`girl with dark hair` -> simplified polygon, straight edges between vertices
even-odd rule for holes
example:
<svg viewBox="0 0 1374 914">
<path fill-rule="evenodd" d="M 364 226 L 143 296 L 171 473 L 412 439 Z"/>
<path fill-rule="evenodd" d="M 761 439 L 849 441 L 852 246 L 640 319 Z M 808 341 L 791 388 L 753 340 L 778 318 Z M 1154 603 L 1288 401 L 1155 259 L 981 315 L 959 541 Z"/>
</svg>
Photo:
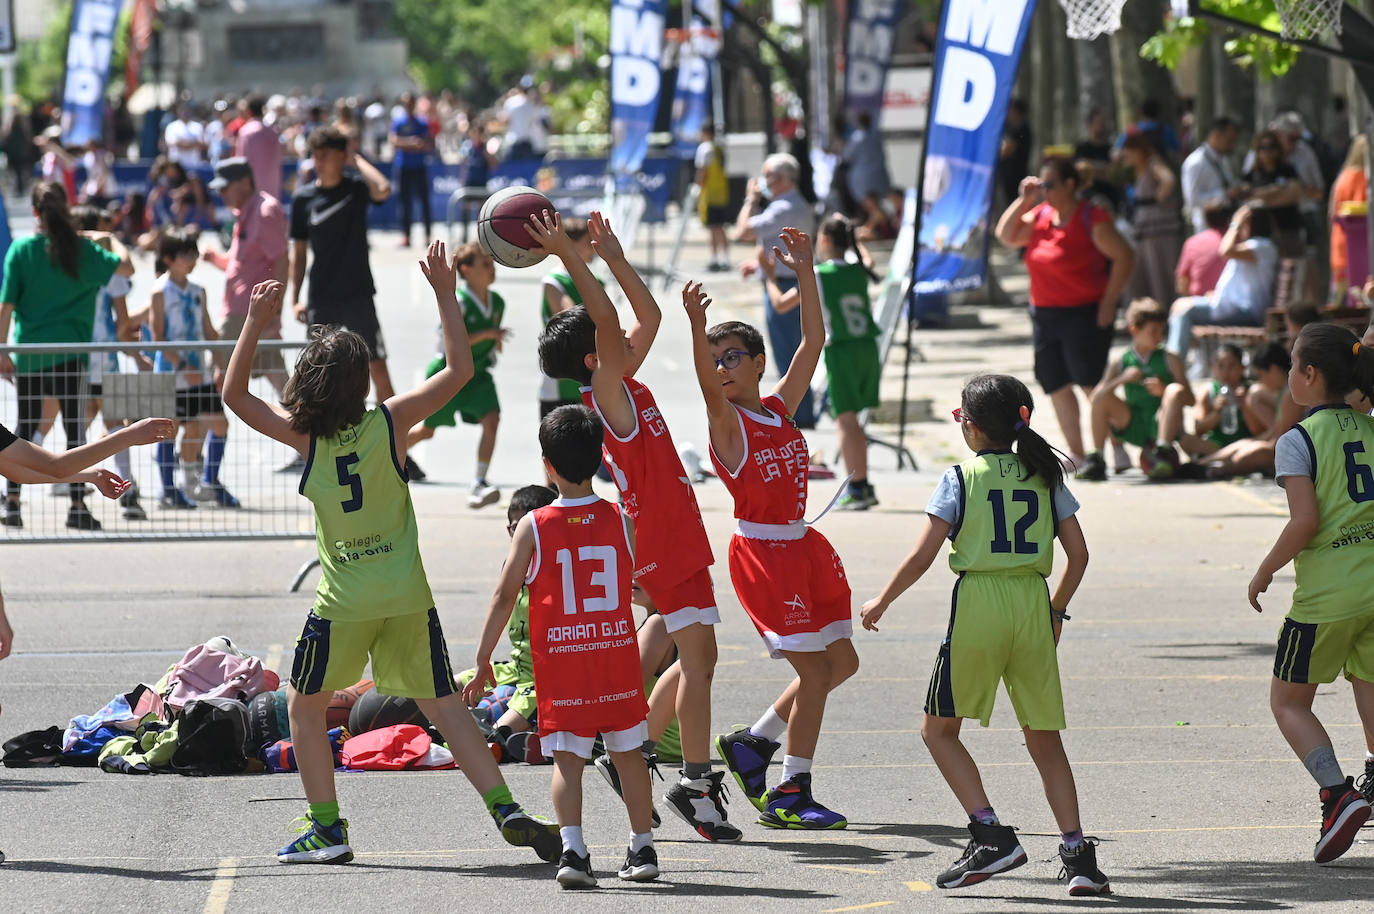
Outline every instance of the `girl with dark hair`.
<svg viewBox="0 0 1374 914">
<path fill-rule="evenodd" d="M 949 565 L 957 574 L 948 632 L 937 656 L 926 698 L 922 735 L 934 761 L 968 815 L 971 839 L 962 856 L 935 880 L 938 887 L 950 889 L 972 885 L 1025 863 L 1027 858 L 1012 828 L 1001 824 L 990 803 L 978 769 L 958 735 L 964 718 L 973 718 L 988 726 L 999 681 L 1004 682 L 1062 836 L 1060 856 L 1070 896 L 1110 894 L 1109 880 L 1096 868 L 1095 839 L 1083 837 L 1073 774 L 1061 740 L 1065 720 L 1056 649 L 1069 602 L 1080 584 L 1089 554 L 1076 514 L 1080 505 L 1064 485 L 1059 453 L 1029 426 L 1034 403 L 1023 383 L 1007 375 L 982 375 L 966 384 L 955 418 L 974 457 L 947 471 L 930 499 L 917 543 L 878 597 L 866 602 L 860 614 L 865 627 L 873 631 L 891 603 L 925 574 L 946 538 L 951 542 Z M 1052 598 L 1046 580 L 1052 569 L 1056 537 L 1064 549 L 1066 564 Z"/>
<path fill-rule="evenodd" d="M 11 316 L 17 323 L 16 343 L 90 343 L 94 329 L 96 296 L 115 274 L 133 276 L 134 266 L 125 247 L 107 233 L 91 232 L 78 234 L 69 212 L 67 194 L 59 184 L 43 180 L 32 187 L 31 200 L 37 228 L 36 234 L 13 243 L 6 254 L 3 285 L 0 289 L 0 341 L 8 340 Z M 68 449 L 82 444 L 88 358 L 85 354 L 20 354 L 13 361 L 8 354 L 0 354 L 0 377 L 14 378 L 18 399 L 17 436 L 30 441 L 41 420 L 43 398 L 50 397 L 58 400 Z M 85 505 L 82 486 L 73 485 L 66 525 L 72 529 L 97 530 L 101 526 Z M 9 482 L 0 525 L 22 527 L 19 483 Z"/>
<path fill-rule="evenodd" d="M 1266 591 L 1275 573 L 1293 561 L 1295 581 L 1292 603 L 1280 629 L 1269 700 L 1278 728 L 1318 785 L 1322 819 L 1313 859 L 1324 864 L 1345 854 L 1370 812 L 1369 793 L 1374 793 L 1374 765 L 1367 761 L 1361 791 L 1342 772 L 1329 735 L 1311 708 L 1318 686 L 1335 681 L 1343 672 L 1352 685 L 1357 710 L 1366 733 L 1374 732 L 1374 616 L 1367 597 L 1374 583 L 1374 473 L 1374 418 L 1348 405 L 1353 393 L 1374 399 L 1374 351 L 1363 346 L 1350 330 L 1328 322 L 1304 326 L 1294 344 L 1287 388 L 1297 403 L 1310 409 L 1308 415 L 1276 441 L 1274 460 L 1276 481 L 1285 489 L 1291 517 L 1249 584 L 1248 597 L 1255 611 L 1263 611 L 1257 597 Z"/>
</svg>

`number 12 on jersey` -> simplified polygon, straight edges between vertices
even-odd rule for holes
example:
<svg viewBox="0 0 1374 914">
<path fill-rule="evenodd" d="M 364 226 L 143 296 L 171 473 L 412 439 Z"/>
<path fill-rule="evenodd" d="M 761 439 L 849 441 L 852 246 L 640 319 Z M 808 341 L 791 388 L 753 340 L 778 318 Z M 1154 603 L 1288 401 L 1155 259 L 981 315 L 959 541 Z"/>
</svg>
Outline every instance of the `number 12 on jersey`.
<svg viewBox="0 0 1374 914">
<path fill-rule="evenodd" d="M 580 610 L 585 613 L 612 611 L 620 606 L 617 553 L 613 546 L 599 545 L 587 545 L 578 548 L 575 562 L 571 548 L 561 548 L 556 551 L 555 560 L 560 569 L 565 615 L 574 615 Z M 589 588 L 599 589 L 599 594 L 588 594 L 579 601 L 574 570 L 581 570 L 580 564 L 594 561 L 599 564 L 599 568 L 591 570 L 587 583 Z"/>
<path fill-rule="evenodd" d="M 1039 543 L 1029 542 L 1026 537 L 1029 530 L 1039 517 L 1039 496 L 1034 490 L 1018 489 L 1011 492 L 1012 502 L 1025 504 L 1024 513 L 1016 523 L 1013 531 L 1015 539 L 1015 554 L 1039 554 Z M 990 489 L 987 496 L 993 512 L 994 535 L 990 550 L 994 553 L 1013 553 L 1013 544 L 1008 534 L 1005 498 L 1005 492 L 1000 489 Z"/>
</svg>

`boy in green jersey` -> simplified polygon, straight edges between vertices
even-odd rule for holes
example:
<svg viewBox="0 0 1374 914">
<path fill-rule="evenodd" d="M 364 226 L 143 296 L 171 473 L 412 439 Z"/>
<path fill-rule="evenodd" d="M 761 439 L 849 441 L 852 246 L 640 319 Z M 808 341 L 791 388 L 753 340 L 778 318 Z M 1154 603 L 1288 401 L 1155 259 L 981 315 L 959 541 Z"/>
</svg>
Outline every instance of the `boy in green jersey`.
<svg viewBox="0 0 1374 914">
<path fill-rule="evenodd" d="M 471 348 L 475 374 L 448 402 L 408 431 L 408 448 L 432 437 L 438 427 L 456 425 L 456 415 L 466 424 L 481 424 L 481 434 L 477 450 L 476 469 L 468 500 L 469 508 L 480 508 L 500 500 L 500 490 L 488 483 L 486 476 L 494 449 L 500 418 L 500 407 L 491 368 L 511 331 L 502 326 L 505 305 L 502 297 L 490 289 L 495 277 L 495 263 L 475 241 L 458 247 L 453 259 L 454 267 L 464 280 L 458 291 L 464 325 Z M 440 351 L 427 368 L 426 377 L 433 376 L 446 365 L 441 330 Z"/>
<path fill-rule="evenodd" d="M 1091 395 L 1093 448 L 1077 478 L 1098 481 L 1106 480 L 1106 464 L 1103 449 L 1109 434 L 1115 439 L 1142 448 L 1142 466 L 1153 479 L 1169 478 L 1178 460 L 1173 443 L 1181 436 L 1184 409 L 1195 404 L 1195 396 L 1187 381 L 1182 358 L 1164 348 L 1163 343 L 1168 325 L 1168 309 L 1151 298 L 1133 300 L 1126 314 L 1132 345 L 1110 366 L 1107 374 Z"/>
<path fill-rule="evenodd" d="M 514 801 L 481 734 L 455 690 L 446 644 L 418 549 L 418 530 L 405 474 L 406 440 L 403 432 L 450 400 L 473 374 L 472 350 L 459 309 L 456 268 L 448 261 L 444 244 L 435 242 L 420 265 L 435 292 L 443 330 L 446 365 L 409 393 L 394 395 L 373 409 L 366 409 L 369 355 L 363 337 L 342 329 L 328 329 L 301 351 L 280 407 L 250 394 L 248 383 L 258 339 L 281 309 L 284 286 L 274 280 L 253 288 L 247 320 L 230 361 L 224 388 L 224 401 L 248 426 L 297 450 L 306 460 L 299 491 L 314 503 L 321 577 L 314 605 L 297 645 L 287 694 L 296 757 L 310 810 L 302 835 L 277 853 L 281 863 L 343 863 L 352 859 L 345 819 L 340 818 L 325 717 L 332 692 L 357 681 L 370 657 L 376 688 L 389 695 L 414 698 L 425 716 L 436 725 L 509 844 L 532 846 L 545 861 L 555 859 L 561 846 L 555 829 L 527 815 Z"/>
</svg>

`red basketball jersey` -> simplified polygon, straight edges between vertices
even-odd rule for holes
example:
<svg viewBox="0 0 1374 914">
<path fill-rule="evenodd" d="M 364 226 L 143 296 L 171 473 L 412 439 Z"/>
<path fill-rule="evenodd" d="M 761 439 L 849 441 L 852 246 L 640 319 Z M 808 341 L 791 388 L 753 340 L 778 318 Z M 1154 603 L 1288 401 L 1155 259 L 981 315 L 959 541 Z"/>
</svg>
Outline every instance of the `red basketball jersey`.
<svg viewBox="0 0 1374 914">
<path fill-rule="evenodd" d="M 628 729 L 641 723 L 647 716 L 634 621 L 630 601 L 633 558 L 619 507 L 592 495 L 586 499 L 560 500 L 531 513 L 537 546 L 526 579 L 529 589 L 529 632 L 536 687 L 539 726 L 542 733 L 568 731 L 584 735 Z"/>
<path fill-rule="evenodd" d="M 805 439 L 797 429 L 780 397 L 771 395 L 762 399 L 767 415 L 761 415 L 735 406 L 746 450 L 739 467 L 725 467 L 712 446 L 711 459 L 727 489 L 734 498 L 736 518 L 756 523 L 785 524 L 802 520 L 806 507 L 809 455 Z"/>
<path fill-rule="evenodd" d="M 669 587 L 710 566 L 714 560 L 695 495 L 669 431 L 649 388 L 632 378 L 624 378 L 624 386 L 636 413 L 636 426 L 627 438 L 618 438 L 607 425 L 604 440 L 605 455 L 624 500 L 624 507 L 635 522 L 636 541 L 634 578 L 645 588 Z M 601 414 L 589 387 L 581 391 L 584 404 Z"/>
</svg>

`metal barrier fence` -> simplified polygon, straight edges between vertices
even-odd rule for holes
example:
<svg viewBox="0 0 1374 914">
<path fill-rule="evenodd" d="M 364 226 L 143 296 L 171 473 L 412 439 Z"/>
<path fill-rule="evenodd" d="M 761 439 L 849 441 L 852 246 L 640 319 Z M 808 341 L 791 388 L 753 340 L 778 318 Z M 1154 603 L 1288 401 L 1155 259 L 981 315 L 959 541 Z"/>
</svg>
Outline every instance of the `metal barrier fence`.
<svg viewBox="0 0 1374 914">
<path fill-rule="evenodd" d="M 109 428 L 150 416 L 179 419 L 177 441 L 140 446 L 99 464 L 137 483 L 137 509 L 128 497 L 110 501 L 88 486 L 22 485 L 17 515 L 6 505 L 0 505 L 0 542 L 71 542 L 176 539 L 308 539 L 314 536 L 313 511 L 298 491 L 300 467 L 293 450 L 248 428 L 221 404 L 209 370 L 216 356 L 226 365 L 234 342 L 164 343 L 33 344 L 4 347 L 19 368 L 10 383 L 0 384 L 0 422 L 17 434 L 37 426 L 43 429 L 42 446 L 59 453 L 71 437 L 78 445 L 106 433 Z M 302 342 L 261 341 L 257 367 L 268 371 L 251 382 L 255 394 L 275 401 L 274 381 L 282 384 Z M 200 372 L 153 371 L 150 364 L 159 350 L 204 367 Z M 216 431 L 225 431 L 222 447 L 209 438 Z M 17 488 L 7 480 L 7 496 Z M 90 514 L 79 511 L 78 500 Z"/>
</svg>

